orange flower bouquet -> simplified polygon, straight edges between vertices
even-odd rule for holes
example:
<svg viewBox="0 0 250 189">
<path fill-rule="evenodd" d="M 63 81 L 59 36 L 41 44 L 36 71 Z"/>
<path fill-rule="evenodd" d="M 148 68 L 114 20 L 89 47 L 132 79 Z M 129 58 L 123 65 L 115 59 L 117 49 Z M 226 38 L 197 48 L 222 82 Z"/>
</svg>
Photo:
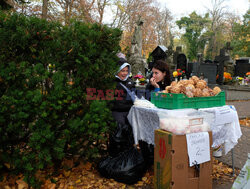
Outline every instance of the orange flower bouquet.
<svg viewBox="0 0 250 189">
<path fill-rule="evenodd" d="M 226 72 L 224 72 L 224 83 L 227 83 L 232 81 L 232 78 L 230 73 Z"/>
</svg>

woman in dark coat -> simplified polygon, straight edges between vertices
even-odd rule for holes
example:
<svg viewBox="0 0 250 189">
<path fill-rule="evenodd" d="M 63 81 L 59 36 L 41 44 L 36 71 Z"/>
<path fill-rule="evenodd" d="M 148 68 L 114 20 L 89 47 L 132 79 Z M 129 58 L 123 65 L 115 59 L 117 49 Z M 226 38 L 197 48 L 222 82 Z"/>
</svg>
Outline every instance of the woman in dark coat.
<svg viewBox="0 0 250 189">
<path fill-rule="evenodd" d="M 150 91 L 148 92 L 152 92 L 152 91 L 156 92 L 160 91 L 165 90 L 165 87 L 170 85 L 171 84 L 171 80 L 169 68 L 166 62 L 162 60 L 159 60 L 155 62 L 153 66 L 152 71 L 153 74 L 150 80 L 150 82 L 147 86 L 146 89 Z"/>
<path fill-rule="evenodd" d="M 111 108 L 114 119 L 119 123 L 124 124 L 128 124 L 127 116 L 131 107 L 133 106 L 133 94 L 131 98 L 132 89 L 133 91 L 134 87 L 134 83 L 129 77 L 129 76 L 131 72 L 131 67 L 128 63 L 125 58 L 121 58 L 118 62 L 119 66 L 120 66 L 118 71 L 115 77 L 116 86 L 115 93 L 114 95 L 115 99 L 112 103 L 112 108 Z"/>
</svg>

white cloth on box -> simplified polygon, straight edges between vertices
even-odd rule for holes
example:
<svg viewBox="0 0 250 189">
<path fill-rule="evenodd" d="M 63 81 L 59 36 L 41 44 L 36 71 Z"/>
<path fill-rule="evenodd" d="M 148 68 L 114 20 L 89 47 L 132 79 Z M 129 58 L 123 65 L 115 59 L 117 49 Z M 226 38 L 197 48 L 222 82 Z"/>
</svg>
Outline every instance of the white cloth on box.
<svg viewBox="0 0 250 189">
<path fill-rule="evenodd" d="M 220 144 L 224 144 L 225 154 L 226 154 L 238 143 L 238 139 L 242 136 L 242 133 L 240 127 L 238 115 L 236 110 L 234 106 L 230 105 L 227 105 L 222 107 L 206 108 L 199 109 L 199 111 L 204 112 L 212 113 L 214 116 L 213 120 L 211 120 L 211 127 L 213 138 L 213 143 L 212 147 L 216 147 L 222 145 Z"/>
<path fill-rule="evenodd" d="M 213 136 L 213 147 L 218 146 L 225 143 L 225 153 L 227 153 L 236 145 L 238 140 L 242 135 L 240 127 L 237 113 L 234 106 L 229 106 L 225 106 L 231 108 L 230 112 L 234 118 L 231 123 L 227 120 L 225 120 L 224 124 L 220 121 L 220 125 L 216 124 L 216 112 L 218 107 L 211 108 L 195 109 L 184 109 L 172 110 L 156 108 L 149 108 L 132 106 L 128 115 L 128 119 L 131 125 L 132 125 L 135 143 L 138 144 L 138 141 L 141 140 L 145 141 L 150 144 L 154 144 L 154 130 L 160 128 L 160 120 L 159 115 L 163 115 L 166 117 L 171 117 L 176 119 L 180 119 L 182 117 L 199 115 L 203 116 L 205 122 L 209 124 L 211 128 Z"/>
<path fill-rule="evenodd" d="M 183 116 L 187 115 L 196 111 L 195 109 L 191 109 L 171 110 L 155 108 L 140 107 L 133 105 L 135 106 L 132 106 L 128 115 L 128 120 L 131 125 L 132 125 L 134 138 L 135 144 L 136 142 L 137 145 L 139 140 L 143 140 L 147 142 L 149 144 L 154 144 L 154 130 L 159 129 L 159 125 L 160 125 L 158 113 L 161 112 L 164 114 L 172 116 L 176 115 Z"/>
<path fill-rule="evenodd" d="M 129 112 L 128 116 L 128 120 L 131 125 L 132 125 L 134 138 L 135 144 L 138 144 L 138 141 L 141 140 L 145 141 L 149 144 L 154 144 L 154 130 L 155 130 L 159 128 L 159 118 L 157 114 L 157 109 L 155 108 L 147 108 L 132 106 Z"/>
</svg>

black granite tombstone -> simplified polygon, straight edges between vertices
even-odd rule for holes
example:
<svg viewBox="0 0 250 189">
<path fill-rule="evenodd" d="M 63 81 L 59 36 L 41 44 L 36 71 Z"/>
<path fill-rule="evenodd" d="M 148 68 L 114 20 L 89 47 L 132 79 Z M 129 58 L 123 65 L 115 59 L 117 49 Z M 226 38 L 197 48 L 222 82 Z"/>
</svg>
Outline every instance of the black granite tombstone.
<svg viewBox="0 0 250 189">
<path fill-rule="evenodd" d="M 198 76 L 199 75 L 203 74 L 204 78 L 207 78 L 208 79 L 208 83 L 211 84 L 216 84 L 217 67 L 217 64 L 211 63 L 203 63 L 201 64 L 200 65 L 199 72 Z"/>
<path fill-rule="evenodd" d="M 177 57 L 177 69 L 180 69 L 185 71 L 186 73 L 187 69 L 187 59 L 185 55 L 186 54 L 180 53 Z"/>
<path fill-rule="evenodd" d="M 156 47 L 151 54 L 153 58 L 153 62 L 157 61 L 158 60 L 162 60 L 166 61 L 167 57 L 167 49 L 168 51 L 167 47 L 163 46 L 164 45 L 160 45 Z"/>
<path fill-rule="evenodd" d="M 235 76 L 237 76 L 244 77 L 246 73 L 250 71 L 250 57 L 243 57 L 245 58 L 241 58 L 237 60 L 236 59 L 235 72 Z"/>
<path fill-rule="evenodd" d="M 199 64 L 196 62 L 188 62 L 187 67 L 187 72 L 186 73 L 188 78 L 189 78 L 194 75 L 197 76 L 198 76 L 199 70 Z"/>
</svg>

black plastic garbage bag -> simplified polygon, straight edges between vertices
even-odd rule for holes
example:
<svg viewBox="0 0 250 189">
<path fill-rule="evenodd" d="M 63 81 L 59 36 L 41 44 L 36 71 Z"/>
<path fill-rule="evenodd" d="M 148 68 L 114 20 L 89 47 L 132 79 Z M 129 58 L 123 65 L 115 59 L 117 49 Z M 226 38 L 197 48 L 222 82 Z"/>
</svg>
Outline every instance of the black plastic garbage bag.
<svg viewBox="0 0 250 189">
<path fill-rule="evenodd" d="M 107 178 L 112 178 L 117 181 L 120 182 L 127 184 L 133 184 L 140 180 L 143 176 L 146 170 L 144 160 L 142 154 L 134 147 L 130 148 L 130 149 L 120 153 L 115 157 L 109 157 L 101 161 L 98 166 L 98 169 L 101 175 Z"/>
<path fill-rule="evenodd" d="M 109 140 L 108 151 L 110 156 L 114 157 L 115 156 L 121 152 L 127 150 L 132 147 L 134 143 L 134 139 L 132 129 L 130 125 L 128 124 L 124 124 L 118 123 L 116 131 L 115 130 L 114 134 L 110 135 Z"/>
<path fill-rule="evenodd" d="M 140 140 L 139 141 L 139 146 L 144 159 L 145 163 L 147 167 L 148 168 L 153 165 L 154 161 L 154 145 L 152 144 L 148 144 L 147 142 Z"/>
</svg>

